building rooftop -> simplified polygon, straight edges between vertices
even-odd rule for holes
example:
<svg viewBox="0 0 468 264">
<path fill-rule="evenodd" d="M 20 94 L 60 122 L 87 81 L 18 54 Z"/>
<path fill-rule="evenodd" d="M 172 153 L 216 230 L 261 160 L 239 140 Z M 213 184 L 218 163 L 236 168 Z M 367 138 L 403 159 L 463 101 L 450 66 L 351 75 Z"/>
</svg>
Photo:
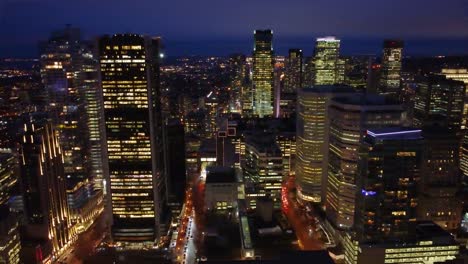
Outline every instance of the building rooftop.
<svg viewBox="0 0 468 264">
<path fill-rule="evenodd" d="M 233 183 L 237 182 L 236 171 L 234 168 L 228 167 L 216 166 L 212 166 L 214 167 L 209 167 L 205 170 L 207 170 L 207 175 L 206 182 L 207 184 L 212 183 Z"/>
<path fill-rule="evenodd" d="M 248 131 L 245 135 L 244 134 L 245 138 L 246 145 L 249 145 L 255 148 L 258 152 L 263 153 L 267 153 L 271 156 L 280 156 L 281 154 L 281 150 L 276 142 L 275 138 L 273 133 L 265 131 Z"/>
<path fill-rule="evenodd" d="M 303 93 L 354 93 L 355 89 L 353 87 L 346 85 L 314 85 L 316 86 L 306 87 L 302 88 L 301 91 Z"/>
<path fill-rule="evenodd" d="M 401 107 L 399 103 L 395 100 L 388 97 L 382 96 L 384 95 L 370 94 L 362 94 L 358 93 L 353 95 L 336 97 L 332 100 L 338 103 L 343 104 L 361 106 L 399 106 Z"/>
<path fill-rule="evenodd" d="M 422 138 L 421 134 L 422 130 L 413 128 L 395 127 L 385 127 L 387 128 L 382 128 L 367 130 L 366 134 L 370 137 L 381 140 L 400 140 L 404 139 L 408 140 L 415 139 L 420 139 Z"/>
</svg>

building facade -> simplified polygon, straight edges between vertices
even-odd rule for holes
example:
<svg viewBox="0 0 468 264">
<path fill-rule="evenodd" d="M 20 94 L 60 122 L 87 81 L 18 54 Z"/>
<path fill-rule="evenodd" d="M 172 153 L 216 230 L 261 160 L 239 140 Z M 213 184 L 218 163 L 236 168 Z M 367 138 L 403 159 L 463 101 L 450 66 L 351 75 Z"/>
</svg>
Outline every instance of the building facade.
<svg viewBox="0 0 468 264">
<path fill-rule="evenodd" d="M 161 133 L 159 92 L 159 38 L 151 38 L 133 34 L 118 34 L 100 38 L 99 45 L 101 86 L 102 90 L 105 127 L 105 158 L 108 168 L 107 180 L 108 184 L 107 191 L 110 195 L 108 210 L 112 217 L 112 234 L 115 241 L 152 245 L 159 236 L 160 220 L 162 213 L 162 205 L 164 198 L 164 182 L 161 174 L 162 158 L 161 154 L 162 150 Z"/>
<path fill-rule="evenodd" d="M 358 175 L 357 166 L 359 158 L 358 154 L 361 140 L 365 134 L 365 130 L 389 126 L 399 126 L 403 124 L 405 117 L 402 106 L 390 99 L 382 96 L 372 95 L 354 95 L 356 96 L 340 97 L 333 98 L 329 108 L 329 117 L 330 121 L 329 136 L 328 172 L 326 198 L 326 208 L 327 216 L 333 225 L 341 229 L 349 229 L 353 227 L 354 223 L 355 208 L 357 188 L 356 183 Z"/>
<path fill-rule="evenodd" d="M 66 181 L 64 169 L 64 154 L 59 143 L 59 137 L 50 120 L 39 114 L 24 116 L 24 129 L 19 150 L 20 168 L 20 181 L 24 205 L 24 216 L 25 222 L 22 228 L 22 240 L 31 242 L 35 251 L 40 250 L 41 259 L 37 259 L 37 253 L 35 261 L 41 263 L 58 256 L 68 248 L 76 237 L 76 233 L 72 224 L 66 193 Z"/>
<path fill-rule="evenodd" d="M 254 33 L 255 45 L 254 43 L 253 61 L 252 86 L 253 108 L 253 114 L 260 117 L 271 116 L 273 115 L 273 100 L 274 92 L 273 94 L 274 76 L 274 55 L 272 43 L 273 33 L 271 30 L 256 30 Z"/>
<path fill-rule="evenodd" d="M 432 75 L 425 77 L 421 77 L 416 80 L 418 87 L 415 99 L 414 112 L 414 126 L 421 127 L 435 118 L 440 118 L 444 119 L 449 129 L 455 131 L 460 131 L 462 126 L 464 102 L 466 88 L 463 82 L 447 79 L 443 76 Z"/>
<path fill-rule="evenodd" d="M 345 61 L 340 58 L 340 40 L 334 37 L 326 37 L 322 38 L 317 38 L 316 43 L 314 55 L 311 62 L 313 66 L 312 68 L 313 70 L 312 76 L 314 85 L 327 85 L 342 84 L 344 83 L 345 67 Z"/>
<path fill-rule="evenodd" d="M 262 132 L 254 132 L 250 134 L 245 134 L 245 157 L 243 161 L 244 176 L 246 183 L 246 197 L 249 201 L 249 206 L 252 208 L 256 208 L 257 200 L 265 198 L 272 201 L 275 208 L 280 208 L 281 204 L 281 185 L 283 178 L 283 158 L 280 149 L 276 143 L 273 135 Z"/>
<path fill-rule="evenodd" d="M 336 96 L 342 96 L 353 93 L 353 88 L 346 86 L 327 86 L 326 85 L 300 89 L 298 93 L 298 107 L 296 129 L 296 160 L 295 169 L 297 192 L 299 199 L 318 203 L 325 200 L 324 198 L 328 167 L 328 146 L 329 124 L 328 108 L 332 98 Z"/>
<path fill-rule="evenodd" d="M 9 201 L 13 188 L 15 188 L 18 182 L 18 175 L 17 160 L 10 151 L 4 153 L 0 153 L 0 263 L 20 264 L 20 253 L 21 247 L 20 240 L 18 216 L 11 212 L 10 211 Z"/>
<path fill-rule="evenodd" d="M 368 130 L 359 151 L 359 157 L 357 187 L 355 230 L 360 242 L 382 242 L 406 237 L 409 229 L 409 223 L 416 220 L 417 214 L 416 208 L 418 204 L 418 184 L 422 175 L 420 169 L 422 159 L 423 141 L 421 130 L 406 128 L 394 128 L 373 129 Z"/>
<path fill-rule="evenodd" d="M 401 71 L 402 63 L 403 42 L 399 40 L 385 40 L 383 46 L 383 51 L 382 62 L 380 72 L 380 80 L 378 89 L 378 93 L 392 96 L 397 99 L 400 94 Z"/>
</svg>

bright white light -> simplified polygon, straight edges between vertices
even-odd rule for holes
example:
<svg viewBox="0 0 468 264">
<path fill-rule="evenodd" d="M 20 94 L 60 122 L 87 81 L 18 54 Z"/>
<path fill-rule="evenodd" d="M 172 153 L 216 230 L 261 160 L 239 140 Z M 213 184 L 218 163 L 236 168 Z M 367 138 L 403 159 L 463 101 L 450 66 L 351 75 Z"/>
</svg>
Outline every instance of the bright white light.
<svg viewBox="0 0 468 264">
<path fill-rule="evenodd" d="M 166 56 L 162 53 L 159 54 L 160 58 L 164 58 Z"/>
</svg>

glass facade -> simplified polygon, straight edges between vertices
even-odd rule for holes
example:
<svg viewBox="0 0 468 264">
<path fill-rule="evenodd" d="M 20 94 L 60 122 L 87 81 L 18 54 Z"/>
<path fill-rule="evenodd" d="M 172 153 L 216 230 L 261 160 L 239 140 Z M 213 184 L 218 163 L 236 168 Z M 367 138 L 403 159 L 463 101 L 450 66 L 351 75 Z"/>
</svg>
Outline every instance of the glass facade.
<svg viewBox="0 0 468 264">
<path fill-rule="evenodd" d="M 314 56 L 311 62 L 313 66 L 313 72 L 312 76 L 314 85 L 325 85 L 342 84 L 344 83 L 345 67 L 345 61 L 340 58 L 340 40 L 334 37 L 325 37 L 323 38 L 317 38 L 316 43 Z"/>
<path fill-rule="evenodd" d="M 299 198 L 309 201 L 318 203 L 324 201 L 324 192 L 326 184 L 328 161 L 328 144 L 329 124 L 328 109 L 331 99 L 335 96 L 350 94 L 354 91 L 351 87 L 331 86 L 316 86 L 309 88 L 300 89 L 298 95 L 296 140 L 297 152 L 295 171 L 296 177 L 296 183 Z"/>
<path fill-rule="evenodd" d="M 401 70 L 402 64 L 402 60 L 403 42 L 398 40 L 385 40 L 384 43 L 382 61 L 380 82 L 378 92 L 380 94 L 385 94 L 393 96 L 397 99 L 400 94 Z"/>
<path fill-rule="evenodd" d="M 385 128 L 374 130 L 368 130 L 359 150 L 359 155 L 357 189 L 355 229 L 361 242 L 366 241 L 371 242 L 405 238 L 407 234 L 409 221 L 416 221 L 417 214 L 416 209 L 418 205 L 418 185 L 421 176 L 420 167 L 422 159 L 423 141 L 421 130 L 397 128 Z"/>
<path fill-rule="evenodd" d="M 414 113 L 414 125 L 420 127 L 424 126 L 428 122 L 432 122 L 436 117 L 442 119 L 451 131 L 460 131 L 462 127 L 463 113 L 465 93 L 466 88 L 463 82 L 447 79 L 443 76 L 431 75 L 430 76 L 417 79 L 418 91 L 415 98 Z"/>
<path fill-rule="evenodd" d="M 328 173 L 327 178 L 326 205 L 327 216 L 335 226 L 341 229 L 348 229 L 353 227 L 354 221 L 356 193 L 358 193 L 356 182 L 358 174 L 357 167 L 360 142 L 367 129 L 391 126 L 399 126 L 403 124 L 404 118 L 402 106 L 393 101 L 389 100 L 382 96 L 370 95 L 358 95 L 347 97 L 338 97 L 333 99 L 329 108 L 329 118 L 330 122 L 329 135 Z"/>
<path fill-rule="evenodd" d="M 255 45 L 254 43 L 253 62 L 253 84 L 252 88 L 253 104 L 253 114 L 260 117 L 271 116 L 273 115 L 273 103 L 274 67 L 274 55 L 272 43 L 273 33 L 271 30 L 256 30 L 254 33 Z"/>
</svg>

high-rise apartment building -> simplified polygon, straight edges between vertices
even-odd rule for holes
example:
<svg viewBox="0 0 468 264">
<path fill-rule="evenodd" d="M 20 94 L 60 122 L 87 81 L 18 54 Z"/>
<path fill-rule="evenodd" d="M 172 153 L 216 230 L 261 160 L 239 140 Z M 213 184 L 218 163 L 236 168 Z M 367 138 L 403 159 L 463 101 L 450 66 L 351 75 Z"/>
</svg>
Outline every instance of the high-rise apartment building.
<svg viewBox="0 0 468 264">
<path fill-rule="evenodd" d="M 271 30 L 254 30 L 254 37 L 253 66 L 252 96 L 253 98 L 253 114 L 260 117 L 271 116 L 273 115 L 273 105 L 274 63 L 274 55 L 272 43 L 273 33 Z"/>
<path fill-rule="evenodd" d="M 402 63 L 403 41 L 397 40 L 385 40 L 383 46 L 382 66 L 381 68 L 380 83 L 378 89 L 378 93 L 395 97 L 393 98 L 398 98 L 400 94 L 400 90 L 401 74 Z"/>
<path fill-rule="evenodd" d="M 357 169 L 359 148 L 361 141 L 365 134 L 366 130 L 390 126 L 400 126 L 403 124 L 405 117 L 402 106 L 389 98 L 381 96 L 368 95 L 358 95 L 343 97 L 337 97 L 332 99 L 329 109 L 329 117 L 330 121 L 329 134 L 328 175 L 327 174 L 326 208 L 327 216 L 334 225 L 341 229 L 348 229 L 353 227 L 354 221 L 356 192 L 358 192 L 356 184 L 358 175 Z"/>
<path fill-rule="evenodd" d="M 60 145 L 59 137 L 50 120 L 43 114 L 26 114 L 23 119 L 24 127 L 19 148 L 20 170 L 20 179 L 24 205 L 24 218 L 25 222 L 22 228 L 22 240 L 30 242 L 32 254 L 28 254 L 41 263 L 47 263 L 47 260 L 58 256 L 69 247 L 76 234 L 72 224 L 66 194 L 66 178 L 64 170 L 64 154 Z M 43 259 L 36 259 L 39 254 Z"/>
<path fill-rule="evenodd" d="M 421 176 L 420 167 L 422 159 L 423 139 L 419 129 L 389 127 L 385 128 L 368 130 L 359 151 L 359 157 L 357 187 L 355 231 L 360 242 L 381 242 L 403 238 L 407 236 L 410 222 L 416 220 L 417 213 L 416 208 L 418 204 L 418 183 Z"/>
<path fill-rule="evenodd" d="M 100 69 L 105 127 L 105 157 L 108 167 L 107 183 L 110 196 L 108 207 L 112 215 L 112 235 L 114 240 L 125 242 L 141 242 L 150 245 L 159 237 L 160 220 L 162 216 L 162 206 L 164 198 L 164 181 L 161 173 L 163 160 L 162 155 L 162 136 L 159 95 L 159 38 L 151 38 L 133 34 L 117 34 L 100 38 L 99 43 Z"/>
<path fill-rule="evenodd" d="M 316 43 L 314 55 L 311 62 L 313 66 L 312 67 L 312 76 L 314 85 L 325 85 L 342 84 L 344 83 L 345 67 L 345 61 L 340 58 L 340 40 L 334 37 L 325 37 L 323 38 L 317 38 Z"/>
<path fill-rule="evenodd" d="M 320 202 L 325 200 L 324 196 L 328 169 L 328 148 L 329 120 L 328 109 L 331 99 L 336 96 L 343 96 L 347 94 L 352 94 L 354 90 L 348 86 L 333 86 L 323 85 L 300 89 L 298 93 L 298 103 L 296 137 L 296 162 L 295 166 L 296 184 L 299 198 L 307 201 L 316 202 Z"/>
</svg>

